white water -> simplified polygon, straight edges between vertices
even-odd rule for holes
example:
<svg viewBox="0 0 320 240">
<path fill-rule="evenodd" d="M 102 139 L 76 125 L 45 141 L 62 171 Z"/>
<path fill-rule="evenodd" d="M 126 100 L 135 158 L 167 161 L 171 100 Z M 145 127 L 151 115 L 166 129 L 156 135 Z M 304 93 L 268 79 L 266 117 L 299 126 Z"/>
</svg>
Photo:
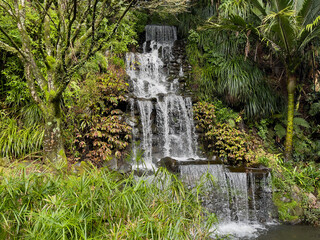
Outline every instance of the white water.
<svg viewBox="0 0 320 240">
<path fill-rule="evenodd" d="M 274 223 L 271 217 L 271 211 L 270 204 L 271 200 L 270 187 L 270 174 L 260 174 L 260 181 L 254 173 L 236 172 L 231 172 L 223 165 L 180 165 L 181 178 L 190 186 L 194 186 L 200 181 L 206 181 L 205 188 L 202 201 L 208 210 L 216 214 L 219 222 L 215 227 L 216 233 L 221 236 L 227 236 L 231 239 L 253 239 L 266 230 L 266 226 Z M 208 180 L 205 176 L 209 174 L 213 177 L 214 182 Z M 259 189 L 259 196 L 255 193 Z"/>
<path fill-rule="evenodd" d="M 196 152 L 197 148 L 195 130 L 193 120 L 192 100 L 177 94 L 179 87 L 178 78 L 171 81 L 168 80 L 168 66 L 174 58 L 172 51 L 174 43 L 177 39 L 176 28 L 171 26 L 162 26 L 148 25 L 146 28 L 146 41 L 143 45 L 143 53 L 128 53 L 126 57 L 127 71 L 132 83 L 133 93 L 136 97 L 133 104 L 131 104 L 132 108 L 137 107 L 140 115 L 140 121 L 142 126 L 141 143 L 139 147 L 144 153 L 143 155 L 144 165 L 150 166 L 159 159 L 169 156 L 173 158 L 182 159 L 197 158 Z M 183 76 L 182 64 L 178 75 Z M 154 148 L 157 148 L 157 153 L 154 153 Z M 132 137 L 137 140 L 137 135 Z M 135 148 L 132 152 L 136 152 Z"/>
<path fill-rule="evenodd" d="M 138 118 L 141 127 L 133 127 L 133 141 L 138 143 L 132 145 L 133 159 L 137 156 L 139 152 L 143 151 L 143 163 L 135 166 L 145 168 L 154 168 L 154 162 L 168 156 L 178 160 L 184 160 L 197 157 L 197 141 L 194 128 L 192 104 L 191 99 L 177 94 L 180 85 L 178 79 L 169 80 L 169 68 L 172 61 L 177 60 L 176 63 L 180 64 L 177 75 L 182 78 L 184 74 L 181 59 L 174 59 L 173 51 L 174 43 L 178 38 L 175 27 L 148 25 L 146 29 L 146 41 L 143 45 L 143 53 L 128 53 L 126 57 L 127 73 L 130 78 L 134 96 L 131 100 L 131 118 Z M 270 182 L 270 174 L 261 176 L 260 182 L 254 173 L 240 173 L 230 172 L 224 165 L 182 165 L 180 168 L 181 176 L 187 184 L 195 186 L 198 181 L 205 180 L 203 176 L 207 173 L 211 174 L 214 181 L 206 181 L 204 185 L 203 203 L 209 211 L 217 215 L 219 222 L 215 229 L 220 236 L 228 236 L 232 239 L 255 239 L 272 221 L 270 214 L 271 193 Z"/>
</svg>

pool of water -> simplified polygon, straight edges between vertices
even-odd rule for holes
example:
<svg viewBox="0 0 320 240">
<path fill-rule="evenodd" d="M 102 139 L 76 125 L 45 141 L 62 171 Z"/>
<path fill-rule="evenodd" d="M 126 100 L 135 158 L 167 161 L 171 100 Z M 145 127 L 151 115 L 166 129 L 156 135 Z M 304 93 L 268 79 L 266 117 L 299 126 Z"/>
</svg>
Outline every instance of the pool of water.
<svg viewBox="0 0 320 240">
<path fill-rule="evenodd" d="M 265 231 L 255 239 L 260 240 L 320 240 L 320 227 L 307 226 L 303 225 L 279 225 L 275 226 L 271 226 L 267 231 Z"/>
<path fill-rule="evenodd" d="M 267 225 L 254 224 L 232 223 L 225 224 L 219 224 L 216 229 L 217 236 L 222 236 L 230 240 L 320 240 L 320 227 L 316 227 L 304 225 L 281 225 L 276 223 Z"/>
</svg>

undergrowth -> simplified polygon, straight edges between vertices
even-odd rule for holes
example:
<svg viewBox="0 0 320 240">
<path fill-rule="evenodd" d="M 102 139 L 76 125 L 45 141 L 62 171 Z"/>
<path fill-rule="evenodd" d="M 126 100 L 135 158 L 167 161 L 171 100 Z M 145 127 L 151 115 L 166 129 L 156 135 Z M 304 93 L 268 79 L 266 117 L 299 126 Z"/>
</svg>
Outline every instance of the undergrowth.
<svg viewBox="0 0 320 240">
<path fill-rule="evenodd" d="M 132 174 L 127 176 L 101 169 L 93 168 L 80 175 L 53 174 L 47 171 L 20 169 L 16 168 L 7 172 L 2 171 L 0 175 L 0 196 L 2 200 L 0 206 L 0 239 L 97 239 L 210 239 L 210 229 L 215 218 L 210 214 L 205 213 L 198 194 L 201 190 L 201 184 L 193 189 L 188 189 L 175 176 L 162 169 L 157 172 L 154 177 L 136 177 Z"/>
<path fill-rule="evenodd" d="M 285 162 L 279 157 L 275 155 L 270 156 L 259 159 L 264 164 L 273 169 L 273 186 L 274 190 L 273 199 L 275 204 L 278 208 L 279 214 L 279 219 L 283 221 L 291 221 L 299 219 L 307 223 L 315 225 L 320 225 L 320 170 L 320 164 L 311 161 L 307 163 Z"/>
</svg>

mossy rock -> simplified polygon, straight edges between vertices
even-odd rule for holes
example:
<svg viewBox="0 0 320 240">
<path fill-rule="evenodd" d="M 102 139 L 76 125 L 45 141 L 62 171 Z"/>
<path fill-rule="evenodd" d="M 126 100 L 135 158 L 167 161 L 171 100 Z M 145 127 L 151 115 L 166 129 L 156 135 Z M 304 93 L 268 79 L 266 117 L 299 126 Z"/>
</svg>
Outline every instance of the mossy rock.
<svg viewBox="0 0 320 240">
<path fill-rule="evenodd" d="M 282 221 L 290 223 L 296 223 L 300 222 L 299 220 L 303 217 L 304 213 L 304 210 L 302 206 L 301 207 L 301 202 L 298 202 L 292 199 L 292 197 L 288 195 L 288 194 L 284 196 L 282 192 L 275 192 L 273 195 L 273 201 L 276 206 L 278 209 L 279 215 L 279 219 Z"/>
</svg>

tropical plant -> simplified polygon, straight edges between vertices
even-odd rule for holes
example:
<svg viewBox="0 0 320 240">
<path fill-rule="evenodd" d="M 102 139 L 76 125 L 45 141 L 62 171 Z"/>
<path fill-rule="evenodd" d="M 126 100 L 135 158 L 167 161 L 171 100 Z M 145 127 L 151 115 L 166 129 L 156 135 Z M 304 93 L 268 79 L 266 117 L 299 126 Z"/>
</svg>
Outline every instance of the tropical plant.
<svg viewBox="0 0 320 240">
<path fill-rule="evenodd" d="M 188 39 L 187 51 L 190 62 L 193 66 L 194 77 L 190 85 L 197 85 L 198 89 L 197 93 L 202 100 L 211 101 L 216 97 L 220 97 L 227 104 L 239 110 L 244 110 L 245 115 L 250 119 L 267 116 L 280 110 L 281 106 L 280 98 L 274 92 L 266 81 L 265 75 L 257 66 L 257 64 L 250 60 L 247 56 L 243 56 L 247 43 L 247 36 L 244 34 L 233 35 L 226 31 L 221 31 L 217 32 L 210 30 L 198 30 L 200 31 L 191 30 Z"/>
<path fill-rule="evenodd" d="M 304 60 L 304 56 L 305 52 L 311 51 L 312 42 L 319 37 L 320 31 L 319 18 L 320 20 L 320 6 L 317 0 L 271 0 L 267 1 L 256 0 L 252 1 L 246 1 L 250 7 L 250 18 L 239 14 L 229 15 L 227 18 L 211 19 L 209 27 L 217 30 L 222 29 L 226 29 L 238 32 L 243 32 L 248 36 L 254 37 L 271 50 L 274 55 L 280 59 L 285 69 L 287 80 L 288 104 L 286 139 L 285 153 L 286 159 L 291 159 L 293 150 L 292 146 L 293 136 L 293 123 L 295 103 L 294 96 L 298 77 L 297 70 L 301 65 Z"/>
</svg>

